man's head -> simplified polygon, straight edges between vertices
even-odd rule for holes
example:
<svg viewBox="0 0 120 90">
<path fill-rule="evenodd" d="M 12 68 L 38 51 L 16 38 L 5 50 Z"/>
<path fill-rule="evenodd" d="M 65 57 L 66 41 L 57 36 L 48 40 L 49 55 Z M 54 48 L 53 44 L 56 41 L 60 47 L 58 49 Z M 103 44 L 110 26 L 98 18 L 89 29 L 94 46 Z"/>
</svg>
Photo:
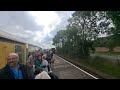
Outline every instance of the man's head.
<svg viewBox="0 0 120 90">
<path fill-rule="evenodd" d="M 34 50 L 32 53 L 33 58 L 34 57 L 36 56 L 36 52 Z"/>
<path fill-rule="evenodd" d="M 46 59 L 46 55 L 44 55 L 43 54 L 42 59 Z"/>
<path fill-rule="evenodd" d="M 11 67 L 13 67 L 17 65 L 19 60 L 18 54 L 14 53 L 10 53 L 8 56 L 7 60 L 7 64 Z"/>
<path fill-rule="evenodd" d="M 42 58 L 42 55 L 38 55 L 37 58 L 39 60 L 43 59 Z"/>
</svg>

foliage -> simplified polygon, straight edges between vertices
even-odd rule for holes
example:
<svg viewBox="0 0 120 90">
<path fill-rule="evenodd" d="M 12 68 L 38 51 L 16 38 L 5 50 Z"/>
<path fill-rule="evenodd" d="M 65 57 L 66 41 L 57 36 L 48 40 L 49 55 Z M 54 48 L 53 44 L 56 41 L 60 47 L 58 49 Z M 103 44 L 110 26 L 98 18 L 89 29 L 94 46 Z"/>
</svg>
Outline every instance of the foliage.
<svg viewBox="0 0 120 90">
<path fill-rule="evenodd" d="M 120 16 L 119 18 L 120 12 L 118 11 L 115 12 L 111 11 L 75 11 L 72 15 L 72 17 L 68 19 L 68 23 L 69 23 L 64 30 L 60 30 L 55 36 L 53 39 L 53 45 L 56 45 L 58 47 L 61 43 L 62 45 L 61 49 L 59 46 L 59 53 L 64 54 L 75 57 L 85 57 L 89 56 L 91 49 L 94 53 L 95 48 L 94 47 L 98 46 L 102 46 L 109 47 L 111 51 L 115 46 L 120 45 L 120 39 L 119 41 L 120 35 Z M 100 38 L 101 35 L 107 35 L 107 37 Z"/>
</svg>

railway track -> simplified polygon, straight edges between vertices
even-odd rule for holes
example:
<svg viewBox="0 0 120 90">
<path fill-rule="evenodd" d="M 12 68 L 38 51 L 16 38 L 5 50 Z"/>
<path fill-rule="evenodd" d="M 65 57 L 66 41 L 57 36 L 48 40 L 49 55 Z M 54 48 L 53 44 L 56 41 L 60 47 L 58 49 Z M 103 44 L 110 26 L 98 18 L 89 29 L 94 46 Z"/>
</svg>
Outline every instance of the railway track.
<svg viewBox="0 0 120 90">
<path fill-rule="evenodd" d="M 60 57 L 56 55 L 54 55 L 53 58 L 55 59 L 54 63 L 52 67 L 53 71 L 59 78 L 60 79 L 99 79 L 97 77 L 89 73 L 77 66 L 71 63 Z"/>
</svg>

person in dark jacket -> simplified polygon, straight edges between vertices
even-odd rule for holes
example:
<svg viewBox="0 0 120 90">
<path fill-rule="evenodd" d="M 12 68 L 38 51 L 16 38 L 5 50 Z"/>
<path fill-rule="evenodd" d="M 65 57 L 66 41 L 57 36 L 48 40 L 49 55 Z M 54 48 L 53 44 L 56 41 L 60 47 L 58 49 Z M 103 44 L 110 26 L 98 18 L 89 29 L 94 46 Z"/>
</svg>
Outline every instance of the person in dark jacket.
<svg viewBox="0 0 120 90">
<path fill-rule="evenodd" d="M 19 59 L 18 54 L 14 53 L 11 53 L 8 55 L 7 62 L 6 66 L 1 69 L 0 72 L 0 79 L 31 79 L 29 76 L 29 71 L 27 70 L 27 66 L 22 64 L 19 64 Z"/>
</svg>

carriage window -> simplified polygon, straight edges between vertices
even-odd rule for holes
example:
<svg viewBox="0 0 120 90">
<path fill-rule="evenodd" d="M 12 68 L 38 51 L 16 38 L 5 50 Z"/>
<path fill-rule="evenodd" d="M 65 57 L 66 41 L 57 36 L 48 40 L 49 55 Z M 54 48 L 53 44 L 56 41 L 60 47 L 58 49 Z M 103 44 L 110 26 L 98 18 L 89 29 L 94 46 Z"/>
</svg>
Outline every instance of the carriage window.
<svg viewBox="0 0 120 90">
<path fill-rule="evenodd" d="M 16 52 L 19 56 L 19 62 L 22 63 L 22 47 L 19 45 L 15 45 L 15 54 Z"/>
</svg>

